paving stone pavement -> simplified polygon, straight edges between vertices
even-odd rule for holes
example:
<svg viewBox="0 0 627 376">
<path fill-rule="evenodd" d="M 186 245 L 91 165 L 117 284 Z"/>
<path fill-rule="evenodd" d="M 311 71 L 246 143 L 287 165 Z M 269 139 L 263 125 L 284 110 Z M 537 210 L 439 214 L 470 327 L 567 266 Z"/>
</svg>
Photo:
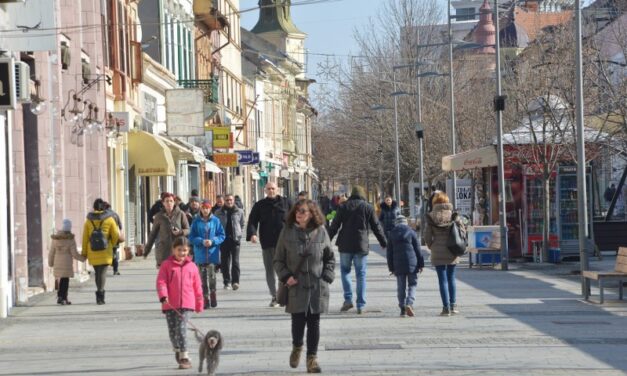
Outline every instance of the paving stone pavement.
<svg viewBox="0 0 627 376">
<path fill-rule="evenodd" d="M 399 318 L 396 304 L 395 279 L 389 276 L 383 252 L 374 245 L 368 264 L 368 304 L 364 315 L 338 312 L 343 300 L 338 266 L 331 294 L 330 313 L 322 318 L 319 360 L 324 373 L 331 375 L 431 375 L 435 376 L 502 375 L 614 376 L 627 374 L 627 302 L 617 302 L 615 290 L 608 289 L 609 302 L 602 305 L 581 301 L 579 279 L 569 273 L 577 264 L 549 265 L 512 264 L 508 272 L 490 269 L 468 269 L 465 261 L 458 269 L 458 298 L 461 314 L 450 317 L 439 317 L 441 307 L 436 274 L 429 264 L 420 278 L 414 318 Z M 171 375 L 196 374 L 197 361 L 196 344 L 191 345 L 193 370 L 178 370 L 169 343 L 165 321 L 156 298 L 154 258 L 135 259 L 121 263 L 121 276 L 108 276 L 105 306 L 96 306 L 93 281 L 70 286 L 71 306 L 57 306 L 55 294 L 47 293 L 33 298 L 27 306 L 14 308 L 9 318 L 0 320 L 0 375 Z M 240 291 L 218 290 L 218 307 L 192 316 L 192 323 L 203 330 L 219 329 L 226 340 L 218 375 L 292 375 L 305 373 L 304 361 L 298 370 L 289 369 L 288 361 L 291 345 L 289 316 L 280 308 L 270 308 L 259 245 L 245 243 L 241 252 L 242 277 Z M 612 266 L 612 258 L 606 259 L 596 267 Z"/>
</svg>

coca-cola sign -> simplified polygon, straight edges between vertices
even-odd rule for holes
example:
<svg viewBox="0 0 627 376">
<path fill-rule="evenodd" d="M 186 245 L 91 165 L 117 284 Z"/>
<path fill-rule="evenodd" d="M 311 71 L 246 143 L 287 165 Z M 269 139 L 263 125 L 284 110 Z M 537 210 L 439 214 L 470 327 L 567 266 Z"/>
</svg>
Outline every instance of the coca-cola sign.
<svg viewBox="0 0 627 376">
<path fill-rule="evenodd" d="M 473 166 L 478 166 L 482 164 L 483 160 L 481 157 L 476 157 L 472 159 L 465 159 L 464 162 L 464 166 L 470 167 Z"/>
</svg>

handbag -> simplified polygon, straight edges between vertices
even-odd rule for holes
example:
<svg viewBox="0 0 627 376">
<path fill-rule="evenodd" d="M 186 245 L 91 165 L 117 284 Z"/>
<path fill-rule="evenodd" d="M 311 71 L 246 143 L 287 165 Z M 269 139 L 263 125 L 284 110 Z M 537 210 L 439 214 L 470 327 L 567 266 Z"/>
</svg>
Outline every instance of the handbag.
<svg viewBox="0 0 627 376">
<path fill-rule="evenodd" d="M 452 218 L 452 222 L 449 230 L 449 234 L 446 245 L 450 252 L 455 256 L 463 256 L 466 252 L 468 245 L 467 237 L 465 229 L 463 229 L 459 222 L 455 220 L 456 212 Z"/>
<path fill-rule="evenodd" d="M 276 299 L 277 303 L 281 306 L 286 306 L 288 302 L 289 288 L 286 283 L 280 282 L 277 290 Z M 305 248 L 305 252 L 301 256 L 301 258 L 297 266 L 296 271 L 300 270 L 305 260 L 310 254 L 308 251 L 309 245 L 309 241 Z"/>
</svg>

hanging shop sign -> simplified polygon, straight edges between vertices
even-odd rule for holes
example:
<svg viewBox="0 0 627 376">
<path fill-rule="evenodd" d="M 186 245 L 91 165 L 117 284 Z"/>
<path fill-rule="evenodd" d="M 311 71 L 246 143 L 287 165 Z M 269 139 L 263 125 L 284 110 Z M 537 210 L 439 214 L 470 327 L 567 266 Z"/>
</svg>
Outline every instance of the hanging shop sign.
<svg viewBox="0 0 627 376">
<path fill-rule="evenodd" d="M 251 164 L 259 164 L 260 162 L 260 153 L 256 152 L 254 152 L 252 153 L 253 157 Z"/>
<path fill-rule="evenodd" d="M 233 147 L 233 142 L 232 135 L 230 127 L 212 127 L 213 139 L 213 147 L 219 149 L 228 149 Z"/>
<path fill-rule="evenodd" d="M 1 1 L 4 15 L 1 21 L 3 30 L 0 34 L 0 45 L 4 51 L 57 51 L 58 47 L 57 36 L 58 38 L 56 18 L 57 14 L 55 8 L 58 2 L 47 0 L 31 0 L 24 2 L 12 1 Z"/>
<path fill-rule="evenodd" d="M 252 164 L 253 158 L 253 152 L 250 150 L 237 150 L 236 152 L 238 155 L 238 161 L 240 165 L 247 164 Z"/>
<path fill-rule="evenodd" d="M 214 153 L 213 156 L 213 161 L 220 167 L 238 167 L 238 154 L 236 153 Z"/>
<path fill-rule="evenodd" d="M 174 89 L 170 90 L 166 90 L 166 111 L 168 135 L 172 137 L 180 137 L 199 136 L 204 135 L 204 92 L 200 89 Z"/>
</svg>

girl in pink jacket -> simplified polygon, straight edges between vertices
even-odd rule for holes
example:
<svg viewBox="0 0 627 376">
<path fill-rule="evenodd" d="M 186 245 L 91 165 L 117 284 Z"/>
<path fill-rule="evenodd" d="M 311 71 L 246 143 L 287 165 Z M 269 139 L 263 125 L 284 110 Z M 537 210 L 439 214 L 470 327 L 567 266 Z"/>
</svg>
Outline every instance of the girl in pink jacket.
<svg viewBox="0 0 627 376">
<path fill-rule="evenodd" d="M 190 244 L 186 237 L 177 237 L 173 243 L 172 254 L 161 264 L 156 284 L 159 299 L 162 304 L 162 310 L 166 317 L 171 342 L 180 369 L 187 369 L 192 367 L 187 350 L 187 340 L 186 336 L 187 326 L 191 311 L 202 312 L 203 308 L 203 295 L 199 271 L 196 265 L 189 256 Z"/>
</svg>

